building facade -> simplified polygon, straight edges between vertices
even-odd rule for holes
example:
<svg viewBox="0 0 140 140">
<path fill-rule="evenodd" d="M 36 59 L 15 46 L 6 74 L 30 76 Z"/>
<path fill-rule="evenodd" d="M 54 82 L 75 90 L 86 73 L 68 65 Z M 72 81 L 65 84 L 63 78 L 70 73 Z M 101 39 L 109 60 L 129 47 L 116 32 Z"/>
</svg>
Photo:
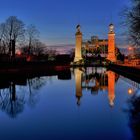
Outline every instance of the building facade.
<svg viewBox="0 0 140 140">
<path fill-rule="evenodd" d="M 94 52 L 95 50 L 100 49 L 101 54 L 107 54 L 108 50 L 107 52 L 108 48 L 108 39 L 101 39 L 97 36 L 92 36 L 90 40 L 87 40 L 83 41 L 82 46 L 83 48 L 90 52 Z"/>
</svg>

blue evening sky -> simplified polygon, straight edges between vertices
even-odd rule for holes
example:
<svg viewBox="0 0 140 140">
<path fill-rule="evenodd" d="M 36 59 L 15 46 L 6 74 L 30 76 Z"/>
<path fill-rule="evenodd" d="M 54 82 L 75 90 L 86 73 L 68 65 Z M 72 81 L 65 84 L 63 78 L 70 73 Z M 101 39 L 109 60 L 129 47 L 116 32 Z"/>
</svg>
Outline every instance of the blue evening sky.
<svg viewBox="0 0 140 140">
<path fill-rule="evenodd" d="M 120 25 L 120 15 L 119 15 L 123 7 L 128 4 L 129 0 L 0 0 L 0 22 L 4 22 L 6 18 L 12 15 L 16 16 L 27 24 L 34 24 L 39 29 L 40 33 L 40 37 L 42 41 L 49 45 L 73 44 L 74 44 L 75 40 L 75 27 L 77 24 L 81 24 L 81 29 L 83 33 L 83 38 L 86 39 L 90 38 L 93 35 L 97 35 L 101 38 L 107 38 L 108 28 L 108 26 L 112 21 L 115 25 L 116 35 L 118 39 L 118 42 L 121 42 L 121 34 L 122 28 Z"/>
</svg>

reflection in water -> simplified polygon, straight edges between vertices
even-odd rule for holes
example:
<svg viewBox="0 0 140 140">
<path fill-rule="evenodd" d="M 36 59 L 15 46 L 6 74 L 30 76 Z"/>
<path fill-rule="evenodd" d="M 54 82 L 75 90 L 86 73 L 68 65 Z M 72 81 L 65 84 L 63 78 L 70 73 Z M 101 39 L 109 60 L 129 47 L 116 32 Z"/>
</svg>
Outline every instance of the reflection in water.
<svg viewBox="0 0 140 140">
<path fill-rule="evenodd" d="M 80 99 L 82 96 L 82 89 L 81 85 L 82 79 L 82 70 L 81 70 L 78 68 L 74 70 L 75 77 L 76 89 L 77 105 L 80 105 Z"/>
<path fill-rule="evenodd" d="M 13 78 L 0 77 L 0 109 L 5 113 L 1 113 L 1 117 L 0 138 L 9 140 L 10 139 L 29 139 L 40 139 L 40 137 L 44 137 L 46 139 L 91 139 L 95 138 L 100 139 L 106 137 L 106 139 L 116 139 L 128 139 L 132 138 L 132 131 L 135 138 L 139 140 L 140 112 L 140 98 L 139 94 L 140 85 L 125 78 L 111 71 L 108 71 L 104 68 L 75 68 L 74 71 L 74 78 L 71 74 L 71 70 L 52 73 L 50 77 L 48 73 L 40 74 L 32 76 L 27 76 L 21 79 L 21 77 L 17 78 L 14 75 Z M 128 114 L 125 113 L 120 109 L 127 108 Z M 9 117 L 13 118 L 17 117 L 20 113 L 21 114 L 19 119 L 9 119 Z M 31 110 L 36 104 L 38 106 L 32 110 Z M 79 105 L 78 111 L 75 106 Z M 125 102 L 129 99 L 129 103 Z M 111 108 L 114 104 L 115 108 Z M 127 125 L 129 120 L 129 126 Z M 8 117 L 5 115 L 10 115 Z M 118 134 L 115 136 L 116 132 Z M 47 76 L 43 75 L 47 74 Z"/>
<path fill-rule="evenodd" d="M 0 89 L 0 106 L 1 110 L 5 111 L 11 118 L 18 116 L 16 115 L 22 112 L 24 108 L 24 104 L 27 103 L 32 106 L 36 104 L 37 102 L 37 96 L 38 94 L 34 91 L 39 89 L 45 84 L 46 80 L 42 77 L 43 78 L 24 79 L 23 80 L 21 85 L 21 78 L 18 83 L 17 78 L 16 81 L 14 80 L 6 82 L 8 83 L 4 86 L 7 88 Z M 29 91 L 28 93 L 27 86 L 27 80 L 28 82 Z M 5 86 L 8 86 L 9 83 L 9 88 Z M 19 91 L 16 91 L 17 90 Z M 35 93 L 37 94 L 34 94 Z"/>
<path fill-rule="evenodd" d="M 5 112 L 11 117 L 14 118 L 20 113 L 24 110 L 24 105 L 27 104 L 31 107 L 34 107 L 38 101 L 39 99 L 39 90 L 46 84 L 47 80 L 51 80 L 46 75 L 45 77 L 43 72 L 42 74 L 44 75 L 42 77 L 38 76 L 38 73 L 35 77 L 36 74 L 33 73 L 34 77 L 30 76 L 29 77 L 23 76 L 19 77 L 15 76 L 11 76 L 10 78 L 5 77 L 1 77 L 0 80 L 0 109 Z M 69 69 L 60 72 L 56 71 L 52 71 L 49 75 L 49 73 L 46 73 L 44 74 L 53 76 L 51 75 L 58 76 L 56 77 L 60 80 L 67 80 L 71 79 L 71 73 Z"/>
<path fill-rule="evenodd" d="M 107 89 L 107 84 L 108 84 L 107 82 L 108 78 L 107 80 L 107 75 L 105 69 L 102 69 L 102 70 L 99 68 L 100 69 L 96 68 L 86 68 L 85 71 L 84 75 L 82 79 L 83 79 L 82 82 L 82 89 L 90 90 L 91 92 L 91 94 L 96 94 L 94 95 L 98 94 L 99 89 L 100 90 L 104 90 Z M 101 71 L 98 71 L 99 70 Z"/>
<path fill-rule="evenodd" d="M 82 96 L 82 91 L 83 89 L 90 90 L 91 92 L 91 94 L 97 95 L 99 90 L 104 90 L 108 91 L 108 94 L 109 104 L 112 108 L 114 106 L 115 94 L 115 85 L 119 78 L 119 75 L 111 71 L 106 71 L 106 70 L 102 68 L 102 69 L 100 68 L 98 72 L 98 68 L 86 68 L 84 72 L 83 73 L 83 69 L 76 68 L 74 71 L 75 77 L 76 89 L 77 105 L 80 105 L 80 99 Z M 129 100 L 129 109 L 128 109 L 130 121 L 129 123 L 130 127 L 131 128 L 135 139 L 139 140 L 140 138 L 140 133 L 139 135 L 140 129 L 140 93 L 139 95 L 140 84 L 137 83 L 121 76 L 120 76 L 122 80 L 123 80 L 128 83 L 128 89 L 127 93 L 132 96 Z"/>
<path fill-rule="evenodd" d="M 129 96 L 130 95 L 134 93 L 134 92 L 133 88 L 129 88 L 128 91 Z"/>
<path fill-rule="evenodd" d="M 16 89 L 15 84 L 14 82 L 10 82 L 9 87 L 9 89 L 4 89 L 0 90 L 0 106 L 1 110 L 5 111 L 10 117 L 14 117 L 19 113 L 23 111 L 24 100 L 25 99 L 21 97 L 23 96 L 16 96 Z"/>
<path fill-rule="evenodd" d="M 49 78 L 45 76 L 43 77 L 28 78 L 4 79 L 0 79 L 3 82 L 0 82 L 0 109 L 5 112 L 11 117 L 15 117 L 24 110 L 24 105 L 27 104 L 31 107 L 35 106 L 39 99 L 39 91 L 46 83 L 49 79 Z M 115 98 L 115 84 L 119 78 L 119 75 L 111 71 L 106 71 L 106 69 L 104 68 L 97 68 L 93 67 L 91 68 L 75 68 L 74 70 L 75 84 L 75 92 L 77 100 L 77 103 L 78 107 L 81 103 L 81 100 L 80 100 L 83 95 L 82 91 L 86 90 L 86 92 L 89 91 L 93 95 L 98 95 L 99 91 L 108 93 L 108 101 L 110 106 L 112 107 L 114 106 Z M 70 70 L 66 70 L 66 71 L 56 73 L 58 80 L 67 80 L 71 79 L 71 74 Z M 137 90 L 136 89 L 138 88 L 134 88 L 134 85 L 136 85 L 137 84 L 133 82 L 131 87 L 127 89 L 128 94 L 135 94 Z M 120 76 L 122 80 L 126 80 L 127 79 Z M 132 82 L 132 81 L 127 80 L 127 83 L 128 82 Z"/>
<path fill-rule="evenodd" d="M 75 78 L 76 88 L 76 94 L 77 100 L 78 98 L 77 104 L 80 105 L 80 99 L 82 96 L 82 89 L 90 90 L 91 92 L 91 94 L 97 95 L 99 90 L 108 90 L 108 93 L 109 105 L 112 106 L 114 105 L 115 93 L 115 83 L 118 79 L 119 77 L 120 76 L 111 71 L 106 71 L 106 69 L 102 68 L 86 68 L 83 73 L 83 69 L 75 68 L 77 69 L 74 69 Z"/>
<path fill-rule="evenodd" d="M 128 112 L 129 114 L 129 120 L 130 118 L 129 122 L 129 125 L 132 130 L 134 138 L 134 139 L 139 140 L 140 138 L 140 95 L 136 94 L 134 94 L 131 98 L 131 100 L 130 98 L 128 102 L 129 106 Z"/>
<path fill-rule="evenodd" d="M 110 106 L 114 106 L 115 92 L 115 73 L 111 71 L 108 71 L 108 94 L 109 102 Z"/>
<path fill-rule="evenodd" d="M 46 83 L 46 79 L 47 81 L 46 77 L 38 77 L 31 79 L 27 79 L 28 83 L 27 81 L 27 85 L 26 88 L 27 86 L 29 93 L 28 91 L 29 94 L 27 98 L 27 92 L 25 93 L 26 95 L 28 104 L 32 107 L 35 106 L 39 99 L 39 91 L 38 93 L 39 89 L 41 89 Z"/>
</svg>

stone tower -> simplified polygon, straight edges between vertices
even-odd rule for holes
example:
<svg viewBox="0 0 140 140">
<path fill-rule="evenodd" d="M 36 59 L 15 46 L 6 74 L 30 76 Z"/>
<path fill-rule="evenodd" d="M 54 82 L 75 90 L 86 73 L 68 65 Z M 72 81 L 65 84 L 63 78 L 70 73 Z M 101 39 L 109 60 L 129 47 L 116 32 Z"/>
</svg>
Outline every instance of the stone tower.
<svg viewBox="0 0 140 140">
<path fill-rule="evenodd" d="M 111 24 L 109 26 L 108 41 L 108 54 L 107 59 L 111 61 L 112 62 L 116 62 L 116 58 L 115 49 L 115 37 L 114 26 L 115 25 Z"/>
<path fill-rule="evenodd" d="M 76 29 L 77 27 L 77 31 L 75 35 L 76 37 L 76 42 L 75 51 L 75 55 L 74 62 L 77 62 L 81 60 L 82 59 L 82 55 L 81 51 L 82 47 L 82 34 L 80 30 L 80 25 L 77 25 Z"/>
</svg>

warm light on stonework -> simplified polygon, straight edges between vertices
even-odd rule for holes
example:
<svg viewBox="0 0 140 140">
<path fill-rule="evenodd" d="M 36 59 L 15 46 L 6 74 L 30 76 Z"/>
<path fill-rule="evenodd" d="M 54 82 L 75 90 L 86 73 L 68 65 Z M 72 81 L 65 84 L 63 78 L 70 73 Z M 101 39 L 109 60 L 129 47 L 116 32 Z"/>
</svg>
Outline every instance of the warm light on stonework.
<svg viewBox="0 0 140 140">
<path fill-rule="evenodd" d="M 75 51 L 75 55 L 74 62 L 77 62 L 81 60 L 82 58 L 82 51 L 81 53 L 82 45 L 82 34 L 80 30 L 80 25 L 77 26 L 76 38 L 76 42 Z"/>
<path fill-rule="evenodd" d="M 112 62 L 116 62 L 115 49 L 115 37 L 114 28 L 113 24 L 110 24 L 109 28 L 108 39 L 108 55 L 107 59 L 111 61 Z"/>
</svg>

